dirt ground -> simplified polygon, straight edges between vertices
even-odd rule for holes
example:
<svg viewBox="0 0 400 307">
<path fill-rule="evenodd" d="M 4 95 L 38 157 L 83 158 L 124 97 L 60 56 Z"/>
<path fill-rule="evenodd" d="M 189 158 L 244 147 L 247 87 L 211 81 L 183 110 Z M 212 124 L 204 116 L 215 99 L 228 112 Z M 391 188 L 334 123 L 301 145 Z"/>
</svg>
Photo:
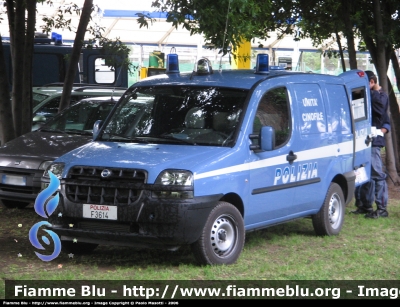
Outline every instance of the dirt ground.
<svg viewBox="0 0 400 307">
<path fill-rule="evenodd" d="M 389 195 L 389 199 L 395 199 L 400 200 L 400 186 L 389 185 L 388 190 Z"/>
</svg>

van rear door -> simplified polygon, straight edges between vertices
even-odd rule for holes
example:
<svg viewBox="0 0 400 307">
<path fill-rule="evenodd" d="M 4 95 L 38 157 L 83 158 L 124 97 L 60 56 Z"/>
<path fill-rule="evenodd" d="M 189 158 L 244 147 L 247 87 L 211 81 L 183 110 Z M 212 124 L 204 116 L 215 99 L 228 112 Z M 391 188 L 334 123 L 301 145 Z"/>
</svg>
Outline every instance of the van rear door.
<svg viewBox="0 0 400 307">
<path fill-rule="evenodd" d="M 353 166 L 354 170 L 358 171 L 365 169 L 368 178 L 370 178 L 370 171 L 371 167 L 370 163 L 371 155 L 371 145 L 369 137 L 368 137 L 371 132 L 371 105 L 370 92 L 368 80 L 364 72 L 359 70 L 351 70 L 338 75 L 345 80 L 344 81 L 349 99 L 350 107 L 352 115 L 352 127 L 354 142 L 353 144 L 354 148 L 353 154 L 354 152 Z M 359 176 L 356 180 L 356 186 L 357 186 L 364 182 L 363 176 Z"/>
</svg>

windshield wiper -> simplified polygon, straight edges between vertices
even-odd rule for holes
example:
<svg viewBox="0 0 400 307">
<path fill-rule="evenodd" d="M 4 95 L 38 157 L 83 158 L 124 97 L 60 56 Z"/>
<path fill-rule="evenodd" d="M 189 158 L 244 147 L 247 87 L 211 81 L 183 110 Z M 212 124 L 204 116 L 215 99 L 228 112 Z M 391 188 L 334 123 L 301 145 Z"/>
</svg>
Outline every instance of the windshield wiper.
<svg viewBox="0 0 400 307">
<path fill-rule="evenodd" d="M 149 138 L 147 136 L 139 137 L 133 136 L 135 137 L 128 137 L 116 134 L 107 134 L 105 133 L 102 138 L 102 140 L 107 141 L 115 141 L 128 142 L 126 141 L 133 142 L 147 143 L 149 142 L 145 139 Z"/>
<path fill-rule="evenodd" d="M 34 131 L 47 132 L 54 132 L 59 133 L 66 134 L 68 133 L 63 130 L 57 129 L 56 129 L 41 127 L 38 129 Z"/>
<path fill-rule="evenodd" d="M 155 138 L 159 139 L 170 140 L 176 141 L 180 143 L 191 144 L 191 145 L 195 145 L 197 144 L 192 141 L 191 141 L 181 138 L 176 137 L 172 134 L 164 134 L 166 135 L 161 135 Z"/>
<path fill-rule="evenodd" d="M 76 129 L 66 129 L 65 131 L 66 133 L 70 133 L 82 135 L 92 135 L 93 133 L 88 131 Z"/>
<path fill-rule="evenodd" d="M 125 141 L 143 143 L 153 143 L 157 141 L 167 141 L 170 143 L 174 142 L 175 143 L 183 143 L 192 145 L 196 145 L 196 143 L 183 139 L 175 137 L 172 135 L 162 135 L 158 136 L 150 135 L 140 135 L 129 137 L 114 134 L 110 134 L 107 138 L 107 135 L 103 136 L 103 140 L 112 141 Z"/>
</svg>

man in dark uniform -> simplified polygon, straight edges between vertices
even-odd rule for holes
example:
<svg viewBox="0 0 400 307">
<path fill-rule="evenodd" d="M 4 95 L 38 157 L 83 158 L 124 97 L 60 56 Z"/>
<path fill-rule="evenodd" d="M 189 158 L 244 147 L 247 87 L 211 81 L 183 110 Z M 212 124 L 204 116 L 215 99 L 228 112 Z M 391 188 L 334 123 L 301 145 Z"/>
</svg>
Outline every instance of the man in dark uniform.
<svg viewBox="0 0 400 307">
<path fill-rule="evenodd" d="M 371 170 L 371 180 L 356 188 L 355 194 L 356 202 L 355 204 L 357 209 L 351 213 L 358 214 L 365 214 L 366 218 L 388 217 L 387 205 L 388 199 L 388 190 L 386 180 L 386 175 L 383 169 L 383 165 L 381 157 L 381 148 L 385 146 L 385 141 L 384 134 L 390 132 L 390 120 L 387 113 L 389 105 L 389 100 L 387 95 L 378 84 L 376 75 L 371 71 L 365 71 L 368 77 L 371 93 L 372 115 L 372 126 L 376 127 L 377 135 L 373 138 L 372 145 Z M 373 206 L 374 200 L 377 206 L 377 210 L 373 211 Z"/>
</svg>

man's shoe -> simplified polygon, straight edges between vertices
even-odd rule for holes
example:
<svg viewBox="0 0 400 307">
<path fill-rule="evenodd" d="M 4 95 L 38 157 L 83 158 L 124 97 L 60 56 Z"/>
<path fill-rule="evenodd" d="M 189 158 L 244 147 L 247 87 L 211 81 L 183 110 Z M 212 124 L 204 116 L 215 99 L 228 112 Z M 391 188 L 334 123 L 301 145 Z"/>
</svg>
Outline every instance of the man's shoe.
<svg viewBox="0 0 400 307">
<path fill-rule="evenodd" d="M 362 208 L 357 208 L 356 210 L 352 211 L 350 211 L 350 213 L 355 214 L 363 214 L 370 213 L 370 211 L 368 210 L 366 210 Z"/>
<path fill-rule="evenodd" d="M 369 218 L 376 219 L 380 217 L 388 217 L 388 212 L 385 210 L 376 210 L 376 211 L 368 213 L 365 216 L 365 218 Z"/>
<path fill-rule="evenodd" d="M 370 212 L 366 214 L 365 213 L 365 218 L 368 218 L 375 219 L 379 218 L 379 215 L 377 211 L 374 211 Z"/>
<path fill-rule="evenodd" d="M 385 210 L 377 210 L 379 217 L 388 217 L 388 212 Z"/>
</svg>

